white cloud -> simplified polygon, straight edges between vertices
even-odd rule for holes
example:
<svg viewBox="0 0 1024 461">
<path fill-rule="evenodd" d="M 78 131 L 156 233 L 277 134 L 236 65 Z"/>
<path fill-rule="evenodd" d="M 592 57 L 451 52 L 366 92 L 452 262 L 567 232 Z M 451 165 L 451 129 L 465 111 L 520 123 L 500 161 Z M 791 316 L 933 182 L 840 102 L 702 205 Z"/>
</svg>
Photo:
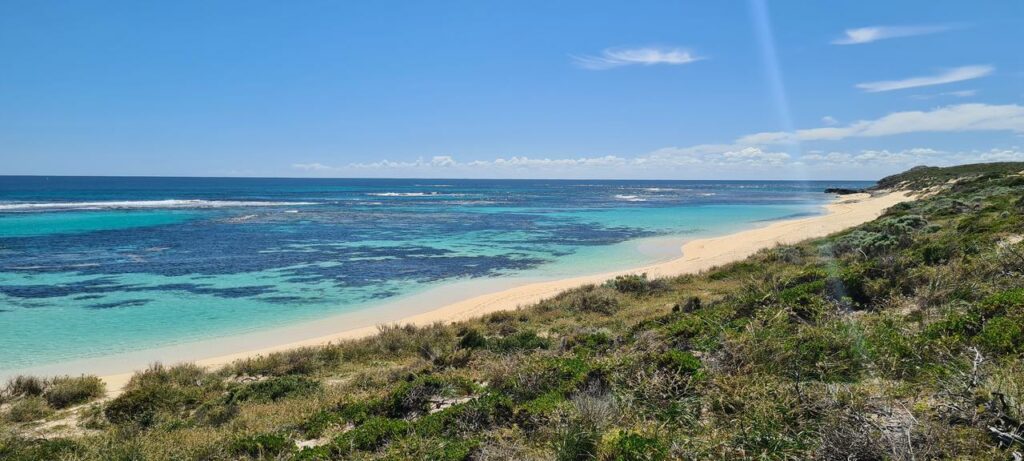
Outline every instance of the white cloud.
<svg viewBox="0 0 1024 461">
<path fill-rule="evenodd" d="M 965 66 L 949 69 L 937 75 L 914 77 L 906 79 L 861 83 L 854 86 L 867 92 L 880 92 L 944 84 L 974 79 L 990 75 L 994 70 L 994 66 L 982 65 L 974 65 L 972 66 Z"/>
<path fill-rule="evenodd" d="M 942 93 L 938 94 L 941 96 L 966 97 L 971 97 L 976 95 L 978 91 L 974 89 L 966 90 L 955 91 Z"/>
<path fill-rule="evenodd" d="M 853 137 L 875 137 L 920 132 L 1008 131 L 1024 133 L 1024 106 L 1014 104 L 1002 105 L 993 105 L 973 103 L 947 106 L 927 111 L 909 111 L 892 113 L 877 119 L 858 121 L 842 127 L 825 127 L 797 130 L 793 132 L 762 132 L 741 137 L 735 143 L 742 145 L 754 145 L 777 144 L 805 141 L 838 140 Z"/>
<path fill-rule="evenodd" d="M 928 148 L 914 148 L 895 151 L 885 150 L 863 150 L 856 152 L 845 152 L 837 151 L 824 153 L 820 152 L 810 153 L 801 157 L 802 161 L 810 166 L 825 169 L 883 167 L 889 171 L 901 171 L 919 165 L 925 164 L 937 166 L 944 166 L 968 163 L 1003 161 L 1024 161 L 1024 152 L 1017 148 L 963 151 L 945 151 Z"/>
<path fill-rule="evenodd" d="M 848 29 L 844 31 L 844 36 L 830 42 L 836 45 L 849 45 L 864 44 L 886 39 L 924 35 L 942 32 L 950 30 L 954 28 L 953 26 L 943 25 L 933 25 L 929 26 L 876 26 Z"/>
<path fill-rule="evenodd" d="M 298 163 L 292 165 L 292 168 L 300 170 L 312 172 L 321 171 L 330 171 L 336 169 L 330 166 L 319 163 Z"/>
<path fill-rule="evenodd" d="M 717 152 L 704 152 L 696 151 L 692 148 L 684 148 L 672 147 L 659 149 L 647 155 L 638 158 L 635 163 L 650 166 L 674 166 L 695 165 L 720 167 L 725 166 L 741 166 L 754 167 L 777 166 L 784 164 L 792 158 L 788 153 L 766 151 L 759 147 L 749 146 Z"/>
<path fill-rule="evenodd" d="M 825 115 L 827 116 L 822 117 L 822 123 L 828 126 L 833 126 L 838 124 L 839 122 L 837 119 L 831 116 Z"/>
<path fill-rule="evenodd" d="M 662 64 L 669 65 L 678 65 L 691 63 L 705 58 L 695 56 L 688 50 L 677 48 L 642 47 L 644 48 L 612 48 L 606 49 L 598 56 L 571 56 L 575 64 L 583 68 L 593 70 L 602 70 L 631 65 L 642 65 L 646 66 Z"/>
<path fill-rule="evenodd" d="M 408 177 L 429 177 L 618 178 L 637 177 L 660 178 L 723 178 L 810 177 L 869 178 L 897 172 L 919 164 L 940 165 L 994 161 L 1024 161 L 1024 151 L 1017 147 L 997 149 L 950 152 L 924 147 L 904 150 L 808 151 L 801 156 L 791 144 L 810 141 L 835 141 L 850 138 L 865 138 L 925 132 L 1007 131 L 1024 134 L 1024 105 L 961 104 L 941 107 L 926 111 L 908 111 L 891 113 L 876 119 L 858 121 L 840 126 L 827 126 L 784 132 L 762 132 L 741 137 L 729 144 L 703 144 L 679 147 L 666 147 L 635 156 L 606 155 L 602 156 L 556 157 L 507 156 L 490 159 L 463 161 L 447 154 L 407 161 L 379 161 L 332 166 L 322 163 L 295 163 L 292 168 L 310 175 Z"/>
<path fill-rule="evenodd" d="M 805 162 L 811 164 L 824 164 L 834 166 L 855 166 L 869 164 L 877 164 L 881 163 L 908 166 L 913 166 L 936 159 L 946 153 L 938 150 L 927 148 L 914 148 L 897 151 L 881 150 L 864 150 L 854 153 L 840 152 L 816 153 L 809 153 L 800 158 Z"/>
<path fill-rule="evenodd" d="M 946 97 L 950 97 L 963 98 L 972 97 L 978 94 L 978 90 L 974 89 L 968 89 L 970 90 L 965 90 L 946 92 L 939 93 L 935 94 L 925 95 L 916 95 L 910 96 L 915 99 L 926 100 L 935 98 Z"/>
</svg>

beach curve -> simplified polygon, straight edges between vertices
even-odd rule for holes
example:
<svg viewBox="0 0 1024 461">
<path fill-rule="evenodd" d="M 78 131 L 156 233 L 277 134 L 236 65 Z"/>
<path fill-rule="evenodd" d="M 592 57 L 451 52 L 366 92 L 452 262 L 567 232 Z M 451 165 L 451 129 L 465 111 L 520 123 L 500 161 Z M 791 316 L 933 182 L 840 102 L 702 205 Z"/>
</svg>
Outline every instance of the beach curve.
<svg viewBox="0 0 1024 461">
<path fill-rule="evenodd" d="M 715 237 L 696 239 L 683 243 L 680 257 L 667 261 L 628 269 L 549 281 L 535 282 L 474 296 L 433 309 L 383 323 L 423 326 L 439 322 L 451 323 L 479 317 L 493 312 L 511 310 L 530 305 L 569 289 L 588 284 L 597 284 L 620 275 L 645 273 L 652 278 L 674 276 L 696 273 L 743 259 L 763 249 L 782 244 L 790 244 L 813 238 L 823 237 L 875 219 L 891 206 L 913 199 L 914 195 L 908 191 L 877 191 L 873 193 L 852 194 L 840 196 L 825 206 L 826 212 L 820 215 L 772 222 L 764 226 Z M 189 362 L 208 368 L 217 368 L 239 360 L 302 347 L 319 346 L 334 342 L 364 338 L 376 334 L 380 323 L 339 330 L 330 334 L 227 354 L 197 358 Z M 118 395 L 136 371 L 101 376 L 111 397 Z"/>
</svg>

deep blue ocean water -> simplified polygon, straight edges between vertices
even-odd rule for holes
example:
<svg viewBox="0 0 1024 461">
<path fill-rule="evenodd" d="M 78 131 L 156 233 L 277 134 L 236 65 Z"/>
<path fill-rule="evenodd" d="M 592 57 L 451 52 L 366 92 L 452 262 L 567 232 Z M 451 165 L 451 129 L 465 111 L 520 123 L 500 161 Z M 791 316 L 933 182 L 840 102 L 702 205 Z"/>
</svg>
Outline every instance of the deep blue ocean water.
<svg viewBox="0 0 1024 461">
<path fill-rule="evenodd" d="M 492 277 L 554 277 L 628 267 L 650 262 L 651 255 L 638 254 L 629 243 L 646 237 L 716 235 L 767 221 L 816 213 L 829 197 L 821 192 L 828 187 L 866 187 L 866 182 L 505 180 L 0 177 L 0 370 L 9 370 L 247 332 L 373 306 L 381 301 L 456 280 Z"/>
</svg>

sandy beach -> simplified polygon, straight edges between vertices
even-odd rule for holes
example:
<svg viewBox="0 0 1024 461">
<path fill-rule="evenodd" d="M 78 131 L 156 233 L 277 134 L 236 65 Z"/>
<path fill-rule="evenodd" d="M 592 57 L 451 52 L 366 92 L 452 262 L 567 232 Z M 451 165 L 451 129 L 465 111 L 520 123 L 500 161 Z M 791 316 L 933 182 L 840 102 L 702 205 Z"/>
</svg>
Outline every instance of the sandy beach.
<svg viewBox="0 0 1024 461">
<path fill-rule="evenodd" d="M 282 340 L 280 344 L 227 354 L 203 356 L 199 349 L 193 350 L 194 358 L 187 360 L 203 366 L 213 368 L 225 365 L 236 360 L 300 347 L 321 345 L 342 340 L 356 339 L 376 334 L 378 325 L 389 323 L 427 325 L 437 322 L 457 322 L 497 311 L 516 309 L 555 295 L 562 291 L 586 284 L 600 283 L 617 275 L 646 273 L 650 277 L 673 276 L 698 272 L 745 258 L 762 249 L 828 235 L 874 219 L 883 213 L 889 207 L 912 198 L 908 192 L 881 192 L 873 194 L 855 194 L 842 196 L 825 206 L 827 213 L 811 217 L 773 222 L 764 226 L 718 237 L 691 240 L 681 247 L 681 256 L 673 260 L 631 269 L 552 281 L 529 283 L 482 294 L 469 293 L 467 298 L 452 302 L 435 309 L 402 317 L 364 322 L 362 326 L 340 329 L 330 333 L 295 341 Z M 134 371 L 103 376 L 110 394 L 117 394 L 130 378 Z M 285 339 L 291 335 L 280 335 Z"/>
</svg>

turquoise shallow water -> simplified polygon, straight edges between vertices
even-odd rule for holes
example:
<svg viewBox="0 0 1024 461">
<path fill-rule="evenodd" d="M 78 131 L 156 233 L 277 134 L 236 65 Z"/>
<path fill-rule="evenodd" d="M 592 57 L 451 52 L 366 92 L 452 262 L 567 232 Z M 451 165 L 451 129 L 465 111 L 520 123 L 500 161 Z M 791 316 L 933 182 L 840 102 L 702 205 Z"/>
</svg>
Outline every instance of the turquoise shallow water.
<svg viewBox="0 0 1024 461">
<path fill-rule="evenodd" d="M 78 211 L 76 212 L 31 213 L 9 216 L 0 219 L 0 237 L 26 237 L 53 234 L 67 234 L 126 229 L 141 227 L 168 225 L 182 222 L 197 216 L 192 213 L 177 211 L 125 212 L 93 211 Z"/>
<path fill-rule="evenodd" d="M 820 192 L 826 187 L 863 187 L 864 183 L 633 181 L 272 180 L 141 178 L 0 178 L 0 351 L 0 372 L 257 331 L 363 309 L 456 281 L 507 277 L 558 278 L 637 266 L 677 255 L 674 245 L 684 238 L 727 233 L 784 218 L 816 213 L 828 197 Z M 668 238 L 675 243 L 645 250 L 636 243 Z"/>
</svg>

